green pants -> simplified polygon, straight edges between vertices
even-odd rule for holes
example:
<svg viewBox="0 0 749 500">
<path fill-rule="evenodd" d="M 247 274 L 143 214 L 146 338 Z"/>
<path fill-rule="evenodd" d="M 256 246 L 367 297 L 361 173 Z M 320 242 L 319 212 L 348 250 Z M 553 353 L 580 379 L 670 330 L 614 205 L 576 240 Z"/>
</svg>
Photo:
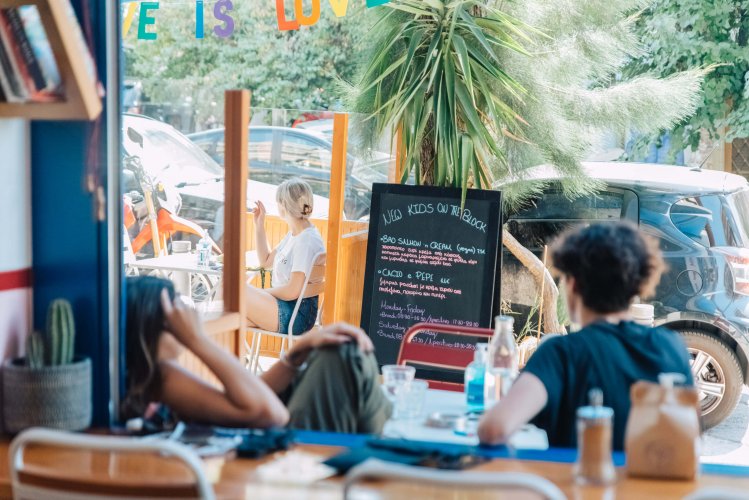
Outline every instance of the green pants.
<svg viewBox="0 0 749 500">
<path fill-rule="evenodd" d="M 391 404 L 385 396 L 378 381 L 378 367 L 374 354 L 363 354 L 353 342 L 339 346 L 317 350 L 310 355 L 307 368 L 297 376 L 291 387 L 282 398 L 286 404 L 290 414 L 289 428 L 348 433 L 380 433 L 391 412 Z"/>
</svg>

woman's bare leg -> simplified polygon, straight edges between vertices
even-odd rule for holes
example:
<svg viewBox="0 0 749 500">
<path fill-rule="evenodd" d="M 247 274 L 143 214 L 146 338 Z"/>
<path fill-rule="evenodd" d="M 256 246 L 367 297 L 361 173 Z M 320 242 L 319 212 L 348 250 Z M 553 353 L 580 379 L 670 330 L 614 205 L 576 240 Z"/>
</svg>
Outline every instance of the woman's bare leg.
<svg viewBox="0 0 749 500">
<path fill-rule="evenodd" d="M 263 290 L 248 284 L 246 292 L 246 313 L 250 326 L 255 326 L 262 329 L 275 332 L 279 330 L 278 311 L 278 304 L 275 297 Z"/>
</svg>

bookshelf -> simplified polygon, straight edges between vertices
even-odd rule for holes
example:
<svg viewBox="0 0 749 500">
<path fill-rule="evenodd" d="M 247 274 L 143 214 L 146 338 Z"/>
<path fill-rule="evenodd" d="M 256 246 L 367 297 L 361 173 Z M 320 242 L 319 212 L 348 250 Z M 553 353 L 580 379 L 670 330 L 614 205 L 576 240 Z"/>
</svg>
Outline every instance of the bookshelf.
<svg viewBox="0 0 749 500">
<path fill-rule="evenodd" d="M 19 118 L 47 120 L 93 120 L 102 112 L 102 103 L 97 90 L 97 82 L 94 76 L 90 74 L 86 66 L 86 48 L 82 47 L 77 35 L 80 28 L 76 25 L 77 21 L 68 12 L 67 0 L 0 0 L 0 9 L 13 8 L 32 5 L 36 6 L 42 23 L 54 55 L 64 89 L 62 99 L 54 102 L 30 102 L 22 103 L 0 102 L 0 118 L 14 117 Z"/>
</svg>

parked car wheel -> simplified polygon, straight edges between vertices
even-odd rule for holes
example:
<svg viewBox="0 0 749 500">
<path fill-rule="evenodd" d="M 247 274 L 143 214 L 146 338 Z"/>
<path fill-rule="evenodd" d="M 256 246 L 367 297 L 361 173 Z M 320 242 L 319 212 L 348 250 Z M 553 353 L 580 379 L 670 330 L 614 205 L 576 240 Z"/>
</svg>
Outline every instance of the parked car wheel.
<svg viewBox="0 0 749 500">
<path fill-rule="evenodd" d="M 693 330 L 683 330 L 678 332 L 683 336 L 690 354 L 690 362 L 695 379 L 695 384 L 699 392 L 701 410 L 704 428 L 708 429 L 718 424 L 730 415 L 736 407 L 740 398 L 744 379 L 737 355 L 727 345 L 718 339 L 704 332 Z"/>
</svg>

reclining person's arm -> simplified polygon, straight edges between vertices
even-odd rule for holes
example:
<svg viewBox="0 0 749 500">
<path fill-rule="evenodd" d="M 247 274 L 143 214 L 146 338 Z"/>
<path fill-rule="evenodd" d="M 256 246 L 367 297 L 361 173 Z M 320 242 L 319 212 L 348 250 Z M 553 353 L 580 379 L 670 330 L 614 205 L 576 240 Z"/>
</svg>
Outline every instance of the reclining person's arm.
<svg viewBox="0 0 749 500">
<path fill-rule="evenodd" d="M 288 420 L 288 411 L 271 389 L 261 380 L 243 368 L 237 359 L 205 336 L 197 313 L 178 302 L 172 304 L 165 292 L 162 296 L 162 305 L 169 330 L 181 343 L 207 365 L 223 386 L 223 391 L 211 386 L 178 365 L 175 359 L 160 361 L 161 376 L 160 399 L 183 419 L 222 425 L 235 425 L 265 427 L 285 425 Z"/>
</svg>

